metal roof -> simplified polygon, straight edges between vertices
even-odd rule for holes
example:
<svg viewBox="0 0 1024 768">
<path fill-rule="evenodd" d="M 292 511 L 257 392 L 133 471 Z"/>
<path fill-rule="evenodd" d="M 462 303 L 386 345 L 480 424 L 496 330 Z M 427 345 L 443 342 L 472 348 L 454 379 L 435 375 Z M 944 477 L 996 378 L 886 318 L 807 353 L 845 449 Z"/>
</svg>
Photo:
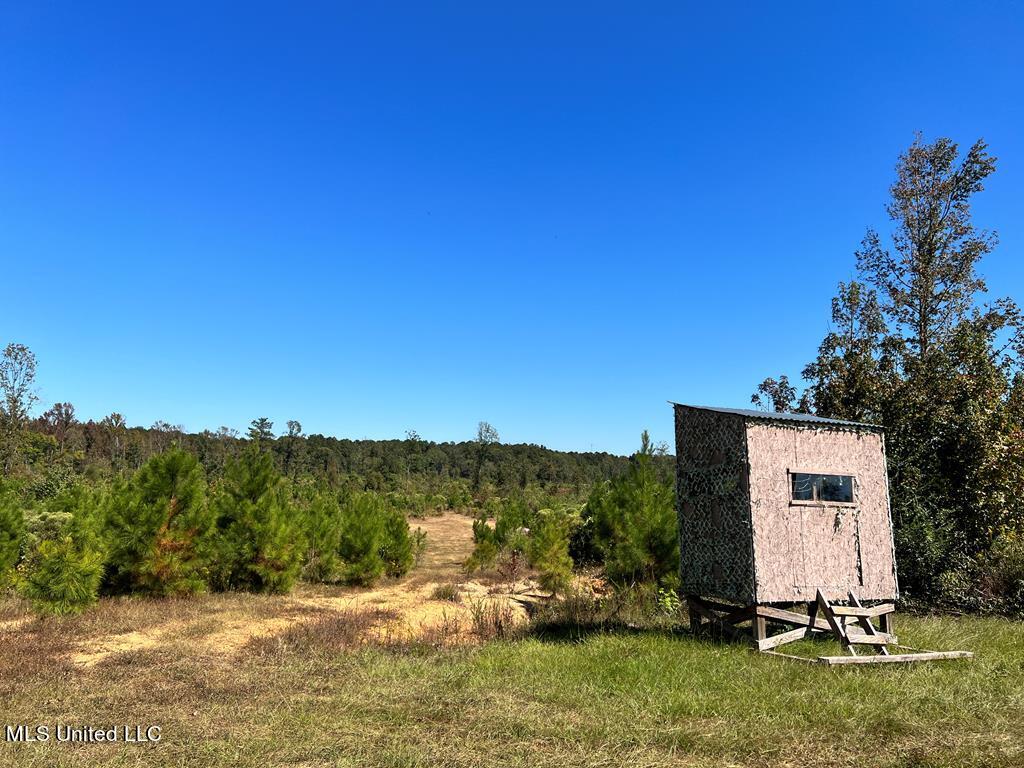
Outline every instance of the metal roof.
<svg viewBox="0 0 1024 768">
<path fill-rule="evenodd" d="M 711 411 L 735 415 L 750 419 L 777 422 L 783 422 L 840 427 L 852 429 L 882 430 L 880 425 L 843 420 L 830 419 L 808 414 L 772 412 L 748 409 L 740 409 L 690 405 L 668 401 L 673 405 L 700 410 Z"/>
</svg>

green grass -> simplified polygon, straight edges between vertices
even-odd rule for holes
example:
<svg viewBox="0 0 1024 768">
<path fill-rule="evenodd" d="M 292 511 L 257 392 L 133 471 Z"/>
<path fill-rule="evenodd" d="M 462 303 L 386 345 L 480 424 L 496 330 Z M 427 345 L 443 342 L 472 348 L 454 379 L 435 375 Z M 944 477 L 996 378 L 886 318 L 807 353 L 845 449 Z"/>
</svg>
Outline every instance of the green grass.
<svg viewBox="0 0 1024 768">
<path fill-rule="evenodd" d="M 1024 764 L 1024 625 L 983 618 L 913 618 L 900 615 L 897 626 L 902 642 L 919 647 L 974 650 L 975 660 L 899 666 L 831 668 L 758 655 L 745 649 L 662 632 L 598 633 L 576 641 L 526 639 L 440 652 L 426 648 L 338 650 L 337 632 L 320 643 L 306 632 L 298 646 L 255 644 L 232 657 L 202 656 L 187 632 L 173 638 L 164 646 L 114 657 L 88 669 L 60 662 L 61 639 L 37 651 L 53 663 L 1 668 L 0 703 L 5 723 L 160 724 L 164 737 L 158 746 L 0 744 L 0 764 L 32 766 L 428 766 L 849 766 L 853 767 L 1018 766 Z M 54 636 L 66 639 L 76 625 L 52 623 Z M 0 665 L 13 661 L 11 637 L 0 649 Z"/>
</svg>

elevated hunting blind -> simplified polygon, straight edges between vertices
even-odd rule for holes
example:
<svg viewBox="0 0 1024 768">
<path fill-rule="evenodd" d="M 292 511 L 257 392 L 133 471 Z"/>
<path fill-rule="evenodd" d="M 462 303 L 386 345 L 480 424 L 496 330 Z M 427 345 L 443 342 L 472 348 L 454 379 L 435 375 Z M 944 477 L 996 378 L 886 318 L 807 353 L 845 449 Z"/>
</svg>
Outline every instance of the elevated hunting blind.
<svg viewBox="0 0 1024 768">
<path fill-rule="evenodd" d="M 817 632 L 832 632 L 851 655 L 819 658 L 829 664 L 959 657 L 965 652 L 890 654 L 886 646 L 897 644 L 890 621 L 898 591 L 883 431 L 878 426 L 811 416 L 674 404 L 678 509 L 682 583 L 694 628 L 712 627 L 730 636 L 747 637 L 763 651 Z M 879 649 L 878 656 L 858 656 L 854 645 L 869 645 Z M 769 636 L 769 624 L 797 627 Z M 753 626 L 748 636 L 737 628 L 747 620 Z M 807 613 L 792 610 L 805 605 Z"/>
</svg>

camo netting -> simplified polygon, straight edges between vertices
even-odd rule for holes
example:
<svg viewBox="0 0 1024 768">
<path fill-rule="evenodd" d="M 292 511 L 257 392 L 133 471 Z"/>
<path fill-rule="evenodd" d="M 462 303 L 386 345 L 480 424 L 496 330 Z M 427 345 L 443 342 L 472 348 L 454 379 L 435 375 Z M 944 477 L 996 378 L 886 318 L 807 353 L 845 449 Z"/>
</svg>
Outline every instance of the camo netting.
<svg viewBox="0 0 1024 768">
<path fill-rule="evenodd" d="M 677 507 L 679 518 L 682 587 L 686 593 L 749 604 L 754 601 L 753 547 L 747 472 L 746 426 L 741 416 L 676 406 Z"/>
</svg>

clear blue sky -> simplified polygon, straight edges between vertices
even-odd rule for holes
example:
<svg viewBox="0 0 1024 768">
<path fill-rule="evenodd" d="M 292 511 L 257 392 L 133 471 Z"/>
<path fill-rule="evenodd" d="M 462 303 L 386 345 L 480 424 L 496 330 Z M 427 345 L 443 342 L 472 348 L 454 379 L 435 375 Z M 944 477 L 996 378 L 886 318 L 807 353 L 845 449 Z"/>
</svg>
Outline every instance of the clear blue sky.
<svg viewBox="0 0 1024 768">
<path fill-rule="evenodd" d="M 993 294 L 1024 299 L 1024 7 L 1019 3 L 690 4 L 416 3 L 211 3 L 5 3 L 0 17 L 0 341 L 22 341 L 38 353 L 41 404 L 69 399 L 84 419 L 120 411 L 132 425 L 165 420 L 193 429 L 244 426 L 255 416 L 300 420 L 307 431 L 351 437 L 401 437 L 408 428 L 434 440 L 469 439 L 482 418 L 494 424 L 504 441 L 629 453 L 645 426 L 658 440 L 672 440 L 669 400 L 742 407 L 765 374 L 798 373 L 825 333 L 835 283 L 853 276 L 853 253 L 867 225 L 886 227 L 883 208 L 897 155 L 919 131 L 968 143 L 983 135 L 1000 159 L 999 170 L 976 205 L 976 221 L 999 231 L 1002 245 L 983 264 Z"/>
</svg>

